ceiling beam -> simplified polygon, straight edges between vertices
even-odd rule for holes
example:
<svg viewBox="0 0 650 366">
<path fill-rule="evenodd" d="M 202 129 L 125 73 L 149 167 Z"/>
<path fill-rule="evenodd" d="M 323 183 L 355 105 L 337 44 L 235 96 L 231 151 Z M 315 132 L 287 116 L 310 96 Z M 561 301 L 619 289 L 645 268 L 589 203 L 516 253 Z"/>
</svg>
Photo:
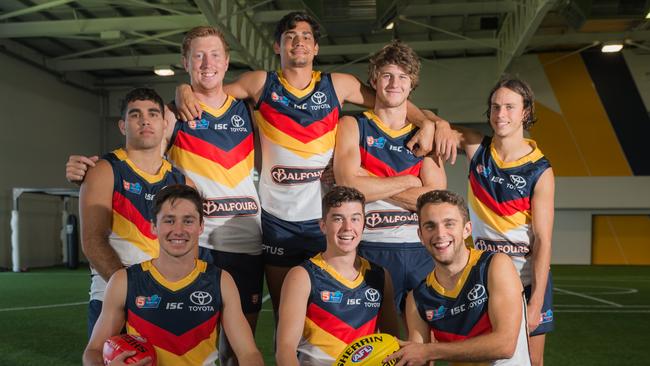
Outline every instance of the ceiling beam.
<svg viewBox="0 0 650 366">
<path fill-rule="evenodd" d="M 497 48 L 497 43 L 496 39 L 490 38 L 483 38 L 485 39 L 467 40 L 452 39 L 446 40 L 424 41 L 418 41 L 408 42 L 408 45 L 416 51 L 458 50 L 467 49 L 476 49 Z M 350 44 L 342 45 L 320 46 L 319 55 L 323 56 L 344 55 L 357 55 L 374 53 L 383 47 L 385 43 L 368 43 L 366 44 Z"/>
<path fill-rule="evenodd" d="M 400 15 L 409 16 L 451 16 L 460 15 L 483 14 L 494 14 L 509 13 L 515 10 L 515 1 L 504 0 L 504 1 L 460 2 L 462 1 L 455 2 L 430 4 L 424 5 L 409 5 L 398 10 Z"/>
<path fill-rule="evenodd" d="M 84 71 L 114 69 L 124 69 L 153 67 L 159 65 L 178 65 L 182 64 L 181 55 L 178 53 L 170 53 L 166 54 L 144 55 L 107 57 L 81 58 L 60 60 L 50 59 L 46 61 L 49 67 L 59 71 Z M 245 60 L 241 56 L 239 52 L 231 51 L 230 58 L 231 63 L 245 64 Z"/>
<path fill-rule="evenodd" d="M 66 4 L 76 0 L 54 0 L 45 3 L 13 11 L 6 13 L 0 15 L 0 20 L 8 19 L 14 17 L 26 15 Z"/>
<path fill-rule="evenodd" d="M 86 34 L 100 34 L 101 32 L 118 30 L 123 32 L 142 31 L 159 31 L 179 29 L 189 29 L 196 26 L 208 24 L 204 16 L 200 14 L 196 15 L 180 15 L 158 16 L 124 17 L 89 19 L 47 21 L 0 23 L 0 38 L 46 37 L 53 37 Z"/>
<path fill-rule="evenodd" d="M 627 40 L 634 41 L 650 41 L 650 31 L 644 31 L 620 32 L 606 33 L 608 32 L 570 33 L 558 35 L 542 35 L 534 36 L 529 43 L 528 48 L 533 48 L 560 45 L 582 45 L 596 42 L 619 41 L 623 41 Z"/>
<path fill-rule="evenodd" d="M 518 57 L 522 54 L 545 16 L 555 2 L 554 0 L 523 0 L 516 4 L 515 11 L 507 15 L 497 36 L 499 44 L 499 49 L 497 53 L 497 70 L 496 77 L 499 78 L 508 68 L 514 57 Z"/>
<path fill-rule="evenodd" d="M 286 10 L 281 10 L 259 11 L 254 13 L 252 18 L 254 22 L 259 23 L 275 23 L 279 21 L 283 17 L 288 14 L 298 10 L 292 9 L 284 9 Z"/>
</svg>

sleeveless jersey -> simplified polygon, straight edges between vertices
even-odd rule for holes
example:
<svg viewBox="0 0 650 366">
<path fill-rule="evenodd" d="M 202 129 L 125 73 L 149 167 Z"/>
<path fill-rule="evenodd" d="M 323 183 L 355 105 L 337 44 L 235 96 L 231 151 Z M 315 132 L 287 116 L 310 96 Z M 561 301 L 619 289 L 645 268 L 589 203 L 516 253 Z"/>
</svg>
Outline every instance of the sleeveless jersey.
<svg viewBox="0 0 650 366">
<path fill-rule="evenodd" d="M 217 358 L 217 325 L 220 320 L 222 305 L 220 285 L 221 269 L 197 259 L 195 268 L 187 277 L 175 282 L 168 282 L 149 261 L 127 268 L 128 287 L 125 305 L 127 333 L 142 336 L 154 345 L 159 366 L 213 365 Z"/>
<path fill-rule="evenodd" d="M 406 146 L 407 142 L 414 136 L 417 130 L 411 123 L 399 130 L 394 130 L 385 125 L 372 111 L 367 111 L 356 116 L 359 132 L 359 145 L 361 161 L 361 167 L 367 171 L 370 175 L 382 178 L 406 175 L 419 176 L 423 158 L 415 157 Z M 405 209 L 384 200 L 379 200 L 366 203 L 366 225 L 363 235 L 363 242 L 406 243 L 420 243 L 417 233 L 418 218 L 416 213 Z"/>
<path fill-rule="evenodd" d="M 505 253 L 511 257 L 525 287 L 531 283 L 531 264 L 528 259 L 532 256 L 534 237 L 531 222 L 531 201 L 535 186 L 542 173 L 550 167 L 550 163 L 538 148 L 533 140 L 526 140 L 533 149 L 531 153 L 516 161 L 505 163 L 499 158 L 491 143 L 491 137 L 485 137 L 470 162 L 468 197 L 468 203 L 472 225 L 472 236 L 476 249 Z"/>
<path fill-rule="evenodd" d="M 268 72 L 263 91 L 256 106 L 255 116 L 260 133 L 260 139 L 263 157 L 259 188 L 260 197 L 264 210 L 278 218 L 287 221 L 301 221 L 319 219 L 321 215 L 321 201 L 322 191 L 320 179 L 323 171 L 332 157 L 340 108 L 330 75 L 314 71 L 309 85 L 303 90 L 296 89 L 287 82 L 279 72 Z"/>
<path fill-rule="evenodd" d="M 246 103 L 228 96 L 223 106 L 217 110 L 201 103 L 203 110 L 201 119 L 187 122 L 177 122 L 169 146 L 168 155 L 173 164 L 194 181 L 204 197 L 204 209 L 205 229 L 199 240 L 201 247 L 234 253 L 261 254 L 261 237 L 259 201 L 253 180 L 254 158 L 254 137 L 251 117 Z"/>
<path fill-rule="evenodd" d="M 491 332 L 492 328 L 488 312 L 488 301 L 489 297 L 488 284 L 488 269 L 494 253 L 479 250 L 471 248 L 468 263 L 460 277 L 459 282 L 454 289 L 448 290 L 439 284 L 433 271 L 428 275 L 413 292 L 417 310 L 421 318 L 426 321 L 438 342 L 448 342 L 461 341 Z M 519 366 L 530 365 L 525 314 L 525 303 L 522 295 L 522 317 L 516 349 L 512 359 L 494 361 L 492 365 L 506 365 Z"/>
<path fill-rule="evenodd" d="M 362 258 L 359 276 L 353 281 L 345 279 L 329 267 L 320 254 L 301 264 L 308 272 L 310 278 L 311 286 L 303 332 L 298 348 L 298 357 L 301 365 L 323 365 L 330 366 L 341 351 L 356 338 L 377 332 L 377 320 L 383 296 L 384 284 L 384 268 L 375 265 Z"/>
<path fill-rule="evenodd" d="M 141 170 L 128 158 L 127 153 L 124 149 L 118 149 L 101 157 L 112 166 L 114 180 L 112 202 L 112 225 L 109 243 L 116 252 L 123 264 L 127 266 L 158 257 L 159 251 L 159 245 L 156 235 L 151 232 L 153 200 L 156 193 L 169 184 L 185 184 L 185 178 L 180 171 L 172 167 L 168 161 L 164 160 L 158 174 L 152 175 Z M 106 283 L 93 268 L 91 288 L 91 299 L 103 300 Z"/>
</svg>

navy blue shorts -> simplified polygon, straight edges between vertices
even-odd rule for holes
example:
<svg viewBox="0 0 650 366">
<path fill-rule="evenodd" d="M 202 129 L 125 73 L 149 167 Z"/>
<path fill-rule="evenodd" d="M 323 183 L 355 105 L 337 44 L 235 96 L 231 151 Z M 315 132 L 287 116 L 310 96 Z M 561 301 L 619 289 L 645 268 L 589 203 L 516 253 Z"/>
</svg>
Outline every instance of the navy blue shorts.
<svg viewBox="0 0 650 366">
<path fill-rule="evenodd" d="M 93 329 L 100 315 L 102 307 L 103 302 L 99 300 L 91 300 L 88 305 L 88 336 L 89 340 L 92 333 Z"/>
<path fill-rule="evenodd" d="M 549 272 L 547 283 L 544 296 L 544 300 L 540 316 L 541 320 L 538 327 L 532 332 L 531 332 L 530 336 L 534 336 L 544 334 L 552 331 L 554 328 L 553 299 L 552 294 L 553 286 L 551 273 Z M 531 295 L 532 287 L 531 285 L 524 287 L 524 291 L 527 302 Z"/>
<path fill-rule="evenodd" d="M 262 210 L 261 217 L 261 221 L 264 253 L 264 264 L 281 267 L 292 267 L 297 265 L 321 252 L 325 251 L 326 247 L 326 240 L 319 226 L 319 220 L 312 220 L 292 222 L 282 220 Z"/>
<path fill-rule="evenodd" d="M 233 278 L 239 292 L 242 310 L 246 314 L 257 313 L 261 310 L 262 302 L 263 280 L 263 260 L 262 255 L 254 255 L 239 253 L 232 253 L 208 249 L 200 246 L 199 251 L 199 258 L 220 268 L 228 272 Z"/>
<path fill-rule="evenodd" d="M 374 263 L 383 267 L 390 273 L 394 291 L 395 305 L 396 303 L 398 314 L 403 312 L 407 293 L 419 285 L 434 268 L 434 263 L 431 256 L 424 246 L 420 243 L 388 243 L 366 242 L 362 241 L 358 250 L 359 255 Z"/>
</svg>

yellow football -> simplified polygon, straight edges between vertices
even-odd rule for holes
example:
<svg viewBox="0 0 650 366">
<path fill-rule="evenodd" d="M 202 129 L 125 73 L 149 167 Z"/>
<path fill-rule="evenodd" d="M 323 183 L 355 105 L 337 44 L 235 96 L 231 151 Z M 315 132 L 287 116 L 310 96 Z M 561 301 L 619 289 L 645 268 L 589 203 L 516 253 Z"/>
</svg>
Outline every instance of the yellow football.
<svg viewBox="0 0 650 366">
<path fill-rule="evenodd" d="M 382 362 L 385 358 L 396 351 L 400 349 L 397 339 L 391 335 L 383 333 L 378 333 L 361 337 L 350 343 L 339 355 L 332 366 L 389 366 L 393 365 L 397 362 L 384 363 Z"/>
</svg>

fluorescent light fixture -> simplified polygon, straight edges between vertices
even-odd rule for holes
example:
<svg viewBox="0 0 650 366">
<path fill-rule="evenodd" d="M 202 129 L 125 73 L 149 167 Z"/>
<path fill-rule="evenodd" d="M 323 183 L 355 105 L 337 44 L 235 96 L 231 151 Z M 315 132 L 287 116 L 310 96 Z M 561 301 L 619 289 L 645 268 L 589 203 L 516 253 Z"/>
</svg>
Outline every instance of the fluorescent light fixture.
<svg viewBox="0 0 650 366">
<path fill-rule="evenodd" d="M 386 30 L 391 30 L 393 29 L 395 24 L 394 23 L 393 21 L 389 22 L 385 27 Z"/>
<path fill-rule="evenodd" d="M 646 14 L 645 19 L 650 19 L 650 11 Z"/>
<path fill-rule="evenodd" d="M 606 53 L 613 53 L 621 51 L 623 47 L 623 43 L 607 43 L 602 46 L 601 51 L 601 52 Z"/>
<path fill-rule="evenodd" d="M 160 65 L 154 67 L 154 73 L 159 76 L 170 76 L 174 75 L 174 70 L 168 65 Z"/>
</svg>

